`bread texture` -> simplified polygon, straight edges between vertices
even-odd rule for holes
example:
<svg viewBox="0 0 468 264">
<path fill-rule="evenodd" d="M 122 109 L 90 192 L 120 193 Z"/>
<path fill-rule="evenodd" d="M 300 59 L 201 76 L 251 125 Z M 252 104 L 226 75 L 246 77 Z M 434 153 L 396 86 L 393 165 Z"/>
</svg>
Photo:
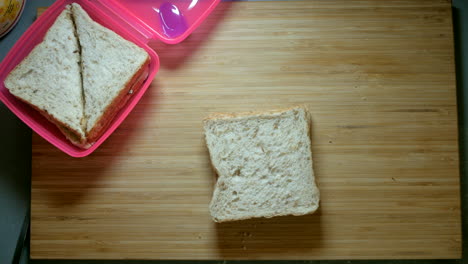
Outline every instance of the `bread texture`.
<svg viewBox="0 0 468 264">
<path fill-rule="evenodd" d="M 138 46 L 92 20 L 83 8 L 77 2 L 67 6 L 47 32 L 42 42 L 35 47 L 30 53 L 6 78 L 5 85 L 13 95 L 32 106 L 57 126 L 64 135 L 74 144 L 82 148 L 88 148 L 102 135 L 118 112 L 141 86 L 146 77 L 145 72 L 150 60 L 148 53 Z"/>
<path fill-rule="evenodd" d="M 47 32 L 42 42 L 35 47 L 22 62 L 15 67 L 6 78 L 4 83 L 6 88 L 16 97 L 29 104 L 40 112 L 63 132 L 69 140 L 78 145 L 84 144 L 86 140 L 85 123 L 83 112 L 84 105 L 83 101 L 79 46 L 69 5 L 67 6 Z"/>
<path fill-rule="evenodd" d="M 309 132 L 310 124 L 308 112 L 305 108 L 300 106 L 286 109 L 265 112 L 232 114 L 213 114 L 204 120 L 205 137 L 213 167 L 218 174 L 218 178 L 210 205 L 210 212 L 214 222 L 222 222 L 261 217 L 270 217 L 286 215 L 303 215 L 315 212 L 319 205 L 319 191 L 316 185 L 312 165 L 312 158 L 310 136 Z"/>
<path fill-rule="evenodd" d="M 73 3 L 72 9 L 77 32 L 81 47 L 81 53 L 84 97 L 85 106 L 84 109 L 87 121 L 86 126 L 86 132 L 89 143 L 95 141 L 107 127 L 117 113 L 120 108 L 125 104 L 132 93 L 130 91 L 149 62 L 149 56 L 146 51 L 133 43 L 123 38 L 111 30 L 99 24 L 92 20 L 79 4 Z"/>
</svg>

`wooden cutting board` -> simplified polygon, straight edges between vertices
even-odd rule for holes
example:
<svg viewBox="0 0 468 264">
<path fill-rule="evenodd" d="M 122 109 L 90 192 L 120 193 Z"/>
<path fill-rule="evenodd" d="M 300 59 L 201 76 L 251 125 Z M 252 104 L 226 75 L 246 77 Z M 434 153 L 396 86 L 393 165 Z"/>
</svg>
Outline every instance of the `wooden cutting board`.
<svg viewBox="0 0 468 264">
<path fill-rule="evenodd" d="M 365 259 L 461 258 L 461 236 L 456 94 L 450 1 L 379 1 L 315 0 L 299 2 L 223 2 L 202 26 L 186 41 L 176 46 L 153 44 L 161 58 L 162 68 L 140 103 L 116 132 L 91 156 L 80 159 L 68 157 L 36 135 L 33 136 L 31 250 L 31 258 L 82 259 Z M 269 109 L 296 104 L 307 104 L 312 114 L 312 146 L 315 171 L 322 197 L 320 211 L 310 216 L 252 220 L 216 225 L 210 219 L 208 208 L 215 180 L 203 138 L 202 120 L 208 113 Z"/>
</svg>

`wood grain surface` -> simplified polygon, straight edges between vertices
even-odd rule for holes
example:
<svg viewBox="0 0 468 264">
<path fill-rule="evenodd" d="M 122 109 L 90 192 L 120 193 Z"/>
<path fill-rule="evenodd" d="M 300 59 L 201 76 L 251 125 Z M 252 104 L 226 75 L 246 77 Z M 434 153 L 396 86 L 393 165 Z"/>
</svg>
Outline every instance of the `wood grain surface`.
<svg viewBox="0 0 468 264">
<path fill-rule="evenodd" d="M 461 237 L 456 94 L 450 1 L 377 1 L 315 0 L 299 2 L 223 2 L 194 34 L 179 45 L 152 44 L 160 56 L 162 68 L 144 97 L 120 128 L 91 156 L 79 159 L 68 157 L 37 135 L 33 135 L 31 250 L 31 258 L 89 259 L 394 259 L 461 258 Z M 251 220 L 217 225 L 210 218 L 208 208 L 215 180 L 203 138 L 202 120 L 208 113 L 271 109 L 305 103 L 312 113 L 312 144 L 314 167 L 322 197 L 320 211 L 310 216 Z"/>
</svg>

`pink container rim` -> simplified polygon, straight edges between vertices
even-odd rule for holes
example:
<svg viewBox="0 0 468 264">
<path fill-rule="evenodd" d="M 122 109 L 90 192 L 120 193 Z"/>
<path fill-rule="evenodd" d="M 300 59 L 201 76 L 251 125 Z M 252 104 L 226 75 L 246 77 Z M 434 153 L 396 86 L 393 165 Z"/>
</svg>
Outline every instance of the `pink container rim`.
<svg viewBox="0 0 468 264">
<path fill-rule="evenodd" d="M 207 17 L 215 8 L 221 0 L 141 0 L 137 1 L 133 0 L 89 0 L 97 5 L 104 6 L 104 9 L 110 11 L 118 18 L 132 25 L 147 41 L 151 39 L 158 39 L 168 44 L 176 44 L 182 41 L 190 35 Z M 159 14 L 165 14 L 159 10 L 165 4 L 169 4 L 176 12 L 186 25 L 180 34 L 173 36 L 165 34 L 163 23 Z"/>
<path fill-rule="evenodd" d="M 73 157 L 84 157 L 95 151 L 115 130 L 125 119 L 139 101 L 150 85 L 159 68 L 159 58 L 155 51 L 148 46 L 148 42 L 155 38 L 170 44 L 176 44 L 185 39 L 204 20 L 221 0 L 190 0 L 195 3 L 199 1 L 205 3 L 186 17 L 189 19 L 187 27 L 183 33 L 175 37 L 165 36 L 162 28 L 151 28 L 145 21 L 136 16 L 144 16 L 150 14 L 146 6 L 127 6 L 122 2 L 137 3 L 127 0 L 58 0 L 51 6 L 32 24 L 11 49 L 0 65 L 0 100 L 17 116 L 34 131 L 50 143 L 65 153 Z M 131 97 L 123 108 L 117 114 L 103 135 L 88 149 L 79 148 L 66 139 L 56 126 L 31 107 L 11 95 L 4 85 L 4 81 L 9 72 L 25 58 L 37 44 L 41 42 L 46 32 L 66 6 L 72 3 L 79 3 L 95 21 L 117 33 L 124 38 L 134 43 L 147 51 L 150 57 L 150 62 L 145 71 L 145 75 L 140 78 L 142 82 L 140 89 Z M 162 3 L 162 0 L 155 0 L 150 3 Z M 181 10 L 186 11 L 190 10 L 182 7 Z M 185 1 L 183 0 L 171 0 L 175 1 Z"/>
<path fill-rule="evenodd" d="M 141 98 L 154 78 L 159 68 L 159 58 L 155 51 L 150 48 L 138 37 L 120 24 L 116 22 L 103 12 L 89 4 L 88 0 L 59 0 L 50 7 L 32 24 L 11 49 L 0 65 L 0 100 L 19 118 L 33 130 L 42 137 L 60 150 L 73 157 L 83 157 L 89 155 L 99 147 L 125 119 Z M 42 41 L 43 37 L 58 15 L 62 12 L 66 5 L 75 2 L 82 6 L 95 21 L 113 30 L 126 39 L 127 39 L 146 50 L 150 57 L 150 62 L 146 70 L 147 76 L 139 90 L 133 95 L 122 109 L 117 114 L 107 129 L 103 134 L 90 148 L 86 149 L 79 148 L 68 141 L 55 125 L 50 122 L 35 110 L 31 107 L 11 95 L 4 85 L 4 81 L 9 72 L 26 57 L 37 44 Z"/>
</svg>

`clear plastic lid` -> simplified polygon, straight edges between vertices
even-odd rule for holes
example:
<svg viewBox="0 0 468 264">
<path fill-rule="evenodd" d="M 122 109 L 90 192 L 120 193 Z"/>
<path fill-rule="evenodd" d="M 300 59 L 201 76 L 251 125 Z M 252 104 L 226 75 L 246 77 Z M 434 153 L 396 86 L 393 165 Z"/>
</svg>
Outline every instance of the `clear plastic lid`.
<svg viewBox="0 0 468 264">
<path fill-rule="evenodd" d="M 102 0 L 93 2 L 98 5 L 104 5 L 118 17 L 135 28 L 148 40 L 157 38 L 168 44 L 175 44 L 180 42 L 193 32 L 203 21 L 207 17 L 221 0 Z"/>
</svg>

